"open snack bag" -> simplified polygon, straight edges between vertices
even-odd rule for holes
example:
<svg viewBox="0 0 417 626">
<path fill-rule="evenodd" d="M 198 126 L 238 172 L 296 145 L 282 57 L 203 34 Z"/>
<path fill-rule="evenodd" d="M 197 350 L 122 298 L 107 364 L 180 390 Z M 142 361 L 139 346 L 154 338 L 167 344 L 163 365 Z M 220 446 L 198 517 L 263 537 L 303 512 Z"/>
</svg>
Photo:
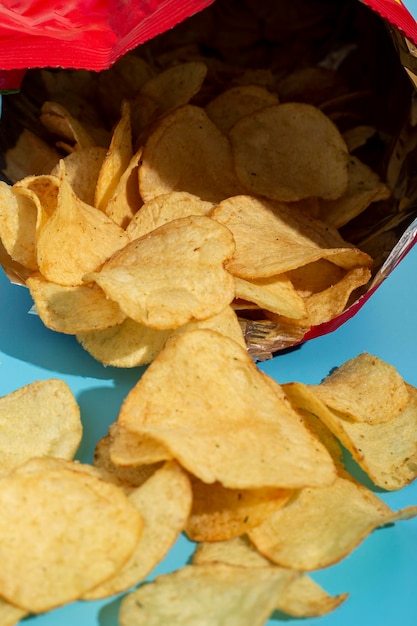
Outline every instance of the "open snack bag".
<svg viewBox="0 0 417 626">
<path fill-rule="evenodd" d="M 0 151 L 2 155 L 0 198 L 1 265 L 12 281 L 27 284 L 42 322 L 52 330 L 75 335 L 82 346 L 101 362 L 126 368 L 149 363 L 172 336 L 193 325 L 223 328 L 246 344 L 254 359 L 266 359 L 283 349 L 332 331 L 354 314 L 416 242 L 416 108 L 414 79 L 416 24 L 401 2 L 297 0 L 289 4 L 286 0 L 126 2 L 62 2 L 3 3 L 0 9 L 0 44 L 3 91 L 17 91 L 3 96 Z"/>
</svg>

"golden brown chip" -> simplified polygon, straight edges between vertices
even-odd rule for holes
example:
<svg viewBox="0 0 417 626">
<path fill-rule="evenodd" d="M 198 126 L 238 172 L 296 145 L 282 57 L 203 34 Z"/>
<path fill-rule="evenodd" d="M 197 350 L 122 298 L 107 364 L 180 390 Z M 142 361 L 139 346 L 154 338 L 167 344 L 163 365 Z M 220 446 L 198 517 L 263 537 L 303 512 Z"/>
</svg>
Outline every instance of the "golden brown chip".
<svg viewBox="0 0 417 626">
<path fill-rule="evenodd" d="M 197 542 L 206 541 L 223 541 L 243 534 L 260 523 L 277 509 L 284 505 L 293 491 L 284 489 L 265 488 L 240 490 L 236 489 L 227 489 L 218 483 L 206 484 L 191 475 L 191 482 L 193 493 L 193 500 L 192 509 L 185 530 L 190 539 Z"/>
<path fill-rule="evenodd" d="M 146 202 L 160 195 L 175 191 L 185 191 L 193 194 L 206 201 L 217 202 L 239 192 L 243 189 L 236 179 L 233 165 L 231 147 L 228 140 L 208 117 L 202 108 L 192 105 L 185 105 L 164 116 L 147 140 L 144 147 L 141 167 L 139 169 L 139 186 L 141 197 Z"/>
<path fill-rule="evenodd" d="M 153 473 L 145 483 L 130 493 L 129 500 L 139 511 L 144 522 L 143 531 L 132 555 L 126 563 L 114 576 L 85 594 L 84 599 L 94 599 L 107 597 L 128 589 L 139 582 L 143 581 L 164 558 L 183 530 L 190 511 L 192 496 L 189 480 L 185 472 L 174 462 L 167 462 Z"/>
<path fill-rule="evenodd" d="M 165 344 L 171 333 L 171 329 L 160 330 L 151 328 L 138 323 L 129 318 L 127 318 L 119 324 L 103 330 L 77 333 L 75 337 L 85 350 L 98 361 L 108 366 L 123 368 L 130 368 L 148 364 L 155 358 Z"/>
<path fill-rule="evenodd" d="M 267 318 L 273 321 L 296 324 L 303 326 L 316 326 L 334 319 L 344 311 L 356 289 L 362 287 L 368 283 L 371 277 L 371 273 L 369 269 L 365 267 L 358 267 L 350 270 L 339 280 L 334 284 L 319 292 L 310 294 L 304 298 L 304 302 L 306 309 L 306 316 L 300 320 L 296 320 L 286 317 L 274 315 L 266 311 Z"/>
<path fill-rule="evenodd" d="M 247 280 L 235 276 L 236 298 L 256 303 L 259 307 L 280 315 L 302 320 L 307 317 L 307 309 L 304 300 L 297 292 L 287 275 L 283 273 L 277 276 Z"/>
<path fill-rule="evenodd" d="M 63 381 L 54 378 L 33 382 L 5 395 L 0 398 L 0 437 L 1 475 L 6 474 L 32 457 L 49 456 L 72 459 L 75 455 L 80 444 L 83 431 L 78 403 L 68 385 Z"/>
<path fill-rule="evenodd" d="M 65 106 L 59 103 L 46 101 L 42 106 L 40 120 L 49 131 L 58 137 L 57 146 L 63 148 L 69 152 L 75 149 L 88 147 L 96 145 L 96 140 L 89 132 L 87 128 L 77 119 L 72 116 Z"/>
<path fill-rule="evenodd" d="M 58 162 L 61 156 L 58 150 L 30 130 L 25 127 L 22 131 L 14 145 L 6 151 L 5 155 L 6 165 L 3 171 L 9 180 L 14 183 L 29 175 L 40 175 L 49 174 L 53 168 Z"/>
<path fill-rule="evenodd" d="M 338 229 L 342 227 L 361 213 L 372 203 L 389 198 L 392 193 L 388 187 L 372 169 L 362 162 L 357 157 L 349 156 L 348 179 L 348 187 L 340 198 L 333 200 L 320 200 L 320 210 L 318 215 L 322 220 Z"/>
<path fill-rule="evenodd" d="M 239 120 L 230 131 L 230 135 L 237 175 L 240 181 L 250 193 L 281 201 L 295 201 L 314 196 L 329 199 L 339 198 L 344 192 L 348 182 L 348 154 L 346 145 L 337 128 L 325 114 L 312 105 L 301 103 L 286 103 L 264 108 Z"/>
<path fill-rule="evenodd" d="M 211 329 L 235 341 L 244 348 L 246 347 L 243 331 L 237 316 L 232 306 L 228 306 L 218 314 L 203 320 L 194 320 L 174 330 L 170 337 L 197 329 Z"/>
<path fill-rule="evenodd" d="M 395 367 L 374 355 L 364 352 L 355 357 L 350 359 L 334 370 L 319 384 L 312 388 L 315 395 L 331 409 L 345 415 L 353 421 L 364 422 L 372 424 L 384 422 L 396 417 L 408 405 L 409 395 L 407 385 Z"/>
<path fill-rule="evenodd" d="M 98 175 L 107 152 L 106 148 L 98 146 L 91 146 L 74 151 L 64 157 L 65 171 L 67 179 L 75 193 L 83 202 L 92 206 L 94 205 L 95 188 L 97 183 Z M 60 167 L 59 163 L 51 170 L 51 175 L 59 177 L 60 173 Z"/>
<path fill-rule="evenodd" d="M 139 194 L 138 180 L 137 176 L 138 168 L 142 152 L 141 147 L 132 157 L 126 169 L 121 175 L 112 195 L 105 206 L 105 213 L 116 223 L 125 228 L 126 228 L 138 210 L 142 205 L 142 201 Z"/>
<path fill-rule="evenodd" d="M 124 101 L 121 111 L 121 117 L 114 129 L 112 135 L 111 142 L 99 172 L 95 191 L 94 206 L 100 210 L 105 212 L 106 207 L 108 202 L 115 192 L 123 174 L 128 167 L 133 155 L 130 112 L 130 105 Z"/>
<path fill-rule="evenodd" d="M 127 227 L 126 231 L 131 240 L 139 238 L 168 222 L 178 218 L 186 217 L 190 215 L 208 215 L 215 205 L 213 203 L 204 201 L 192 194 L 185 192 L 178 192 L 174 191 L 169 193 L 161 195 L 143 204 Z"/>
<path fill-rule="evenodd" d="M 0 521 L 0 553 L 2 564 L 0 575 L 0 594 L 4 599 L 30 612 L 43 612 L 76 599 L 114 574 L 130 557 L 142 530 L 141 515 L 120 489 L 93 476 L 90 471 L 82 471 L 83 466 L 67 461 L 43 458 L 28 462 L 1 479 L 0 497 L 2 514 Z"/>
<path fill-rule="evenodd" d="M 262 554 L 279 565 L 303 571 L 310 571 L 328 566 L 341 560 L 349 554 L 375 529 L 386 524 L 402 518 L 402 515 L 417 515 L 417 507 L 413 507 L 409 510 L 394 512 L 374 493 L 343 472 L 331 485 L 320 487 L 302 489 L 292 497 L 286 505 L 272 514 L 264 523 L 259 525 L 248 533 L 251 540 Z"/>
<path fill-rule="evenodd" d="M 108 434 L 100 439 L 97 443 L 94 450 L 93 465 L 99 470 L 100 474 L 104 479 L 121 487 L 128 493 L 140 486 L 163 464 L 159 463 L 151 465 L 138 465 L 130 467 L 120 467 L 112 463 L 110 456 L 110 449 L 113 439 L 111 432 L 113 432 L 111 426 Z"/>
<path fill-rule="evenodd" d="M 36 227 L 39 211 L 39 203 L 35 194 L 29 190 L 22 188 L 11 186 L 0 180 L 0 238 L 4 247 L 13 260 L 31 270 L 37 270 L 36 239 Z"/>
<path fill-rule="evenodd" d="M 65 166 L 61 161 L 61 174 L 58 198 L 56 210 L 47 221 L 39 233 L 37 243 L 37 252 L 39 269 L 43 276 L 49 281 L 68 286 L 74 286 L 82 283 L 82 277 L 86 272 L 95 270 L 113 253 L 124 246 L 128 241 L 128 237 L 122 228 L 116 224 L 99 210 L 84 203 L 75 194 L 65 176 Z"/>
<path fill-rule="evenodd" d="M 348 269 L 361 265 L 368 267 L 373 264 L 370 257 L 342 239 L 338 232 L 322 222 L 304 214 L 295 214 L 289 204 L 268 202 L 251 196 L 236 196 L 222 201 L 212 212 L 211 217 L 231 229 L 237 247 L 233 257 L 227 264 L 227 268 L 236 276 L 247 279 L 253 279 L 278 275 L 322 259 L 326 259 L 343 268 Z"/>
<path fill-rule="evenodd" d="M 173 329 L 195 319 L 204 319 L 219 313 L 234 299 L 234 278 L 224 269 L 224 264 L 233 254 L 234 242 L 230 231 L 207 216 L 191 216 L 172 221 L 154 230 L 147 236 L 134 240 L 104 264 L 101 270 L 85 276 L 85 280 L 96 281 L 109 298 L 117 302 L 126 315 L 138 323 L 157 329 Z"/>
<path fill-rule="evenodd" d="M 116 302 L 108 299 L 100 288 L 96 284 L 90 285 L 64 286 L 46 280 L 39 274 L 28 277 L 26 284 L 34 301 L 37 313 L 46 327 L 61 333 L 72 334 L 103 330 L 121 323 L 126 317 Z"/>
<path fill-rule="evenodd" d="M 341 414 L 326 407 L 316 394 L 314 386 L 309 386 L 298 383 L 289 383 L 282 386 L 294 407 L 301 408 L 318 416 L 351 454 L 353 458 L 377 486 L 387 490 L 395 490 L 403 487 L 415 479 L 417 474 L 417 444 L 416 440 L 417 424 L 417 391 L 414 387 L 407 385 L 409 400 L 405 408 L 389 420 L 375 423 L 354 421 Z"/>
<path fill-rule="evenodd" d="M 238 85 L 225 90 L 213 99 L 205 106 L 205 110 L 210 119 L 214 122 L 223 133 L 227 134 L 237 121 L 246 116 L 267 106 L 270 106 L 278 103 L 278 96 L 261 85 L 251 84 L 246 85 Z"/>
<path fill-rule="evenodd" d="M 330 595 L 308 575 L 304 573 L 295 578 L 285 589 L 280 592 L 276 598 L 276 609 L 295 617 L 312 617 L 327 614 L 334 610 L 347 599 L 347 594 L 343 593 L 335 596 Z M 242 536 L 222 542 L 200 543 L 197 547 L 193 555 L 192 563 L 198 565 L 212 563 L 224 563 L 240 567 L 255 568 L 268 566 L 273 567 L 279 567 L 260 554 L 246 536 Z"/>
<path fill-rule="evenodd" d="M 232 340 L 214 331 L 206 329 L 187 332 L 172 339 L 148 368 L 140 380 L 125 399 L 117 420 L 111 454 L 113 462 L 117 464 L 150 463 L 174 457 L 191 473 L 206 483 L 219 482 L 226 487 L 234 489 L 253 489 L 267 487 L 297 488 L 309 484 L 327 484 L 333 480 L 335 468 L 328 452 L 300 421 L 297 413 L 293 411 L 279 385 L 259 371 L 246 350 Z M 163 389 L 165 394 L 156 393 L 155 389 Z"/>
<path fill-rule="evenodd" d="M 168 623 L 221 624 L 233 616 L 233 621 L 240 626 L 262 626 L 274 610 L 276 597 L 296 577 L 296 573 L 292 571 L 267 567 L 252 570 L 248 568 L 238 568 L 221 564 L 209 564 L 197 566 L 186 566 L 170 574 L 158 576 L 154 582 L 146 584 L 124 598 L 122 602 L 119 616 L 120 626 L 164 626 Z"/>
<path fill-rule="evenodd" d="M 200 89 L 207 74 L 207 66 L 202 61 L 190 61 L 174 65 L 152 77 L 141 87 L 140 93 L 150 98 L 157 103 L 159 113 L 164 113 L 182 106 L 188 104 L 191 99 Z"/>
</svg>

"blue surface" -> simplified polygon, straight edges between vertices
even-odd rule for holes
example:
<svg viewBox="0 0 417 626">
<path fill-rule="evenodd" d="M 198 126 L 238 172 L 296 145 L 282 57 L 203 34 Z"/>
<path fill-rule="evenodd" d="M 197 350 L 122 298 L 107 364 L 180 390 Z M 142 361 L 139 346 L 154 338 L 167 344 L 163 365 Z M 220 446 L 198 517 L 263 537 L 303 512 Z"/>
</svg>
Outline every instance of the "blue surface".
<svg viewBox="0 0 417 626">
<path fill-rule="evenodd" d="M 122 400 L 141 375 L 141 369 L 121 371 L 114 368 L 104 368 L 85 353 L 72 337 L 60 335 L 46 329 L 36 316 L 28 313 L 32 303 L 26 289 L 9 283 L 0 271 L 0 396 L 32 380 L 58 376 L 70 385 L 81 407 L 85 433 L 79 456 L 81 461 L 91 461 L 95 442 L 106 433 L 108 426 L 117 416 Z M 261 369 L 281 383 L 295 380 L 310 383 L 317 383 L 334 367 L 363 351 L 373 353 L 395 366 L 406 381 L 417 387 L 417 336 L 415 322 L 415 312 L 417 308 L 417 247 L 412 250 L 355 317 L 331 335 L 316 339 L 299 348 L 259 365 Z M 347 558 L 337 565 L 315 574 L 315 578 L 331 593 L 349 592 L 349 599 L 332 614 L 319 618 L 301 620 L 302 626 L 407 626 L 417 625 L 417 520 L 409 520 L 374 532 Z M 117 626 L 118 597 L 98 602 L 75 603 L 41 616 L 25 619 L 24 626 Z M 182 537 L 153 574 L 166 572 L 181 566 L 192 552 L 193 546 Z M 393 509 L 417 503 L 417 482 L 400 491 L 381 495 Z M 280 621 L 272 618 L 267 625 L 298 624 L 299 620 Z"/>
</svg>

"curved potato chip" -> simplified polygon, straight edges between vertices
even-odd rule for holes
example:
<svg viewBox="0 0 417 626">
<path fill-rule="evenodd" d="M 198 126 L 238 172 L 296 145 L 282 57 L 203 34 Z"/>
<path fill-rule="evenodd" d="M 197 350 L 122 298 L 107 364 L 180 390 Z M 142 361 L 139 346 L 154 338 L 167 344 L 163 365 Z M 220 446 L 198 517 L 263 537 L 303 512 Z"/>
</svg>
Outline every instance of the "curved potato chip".
<svg viewBox="0 0 417 626">
<path fill-rule="evenodd" d="M 83 124 L 77 119 L 72 116 L 65 106 L 57 102 L 45 101 L 42 106 L 41 111 L 40 120 L 50 132 L 56 135 L 61 139 L 56 146 L 62 147 L 69 152 L 75 149 L 96 145 L 96 141 Z"/>
<path fill-rule="evenodd" d="M 157 103 L 159 112 L 164 113 L 170 110 L 186 105 L 191 99 L 200 89 L 207 74 L 207 65 L 201 61 L 189 61 L 177 64 L 162 71 L 145 82 L 140 91 L 141 94 L 149 97 Z"/>
<path fill-rule="evenodd" d="M 192 105 L 186 105 L 165 115 L 155 129 L 149 136 L 144 146 L 142 164 L 139 170 L 139 188 L 142 199 L 146 202 L 160 195 L 175 191 L 186 191 L 195 195 L 206 201 L 216 202 L 240 192 L 242 188 L 235 176 L 230 142 L 208 117 L 202 108 Z"/>
<path fill-rule="evenodd" d="M 207 216 L 190 216 L 172 221 L 154 230 L 149 235 L 132 241 L 104 264 L 100 270 L 84 276 L 85 281 L 95 281 L 103 290 L 109 298 L 117 302 L 126 315 L 138 323 L 157 329 L 173 329 L 195 319 L 204 319 L 219 313 L 234 299 L 234 279 L 224 268 L 224 262 L 233 255 L 234 242 L 230 231 Z"/>
<path fill-rule="evenodd" d="M 30 270 L 37 270 L 36 240 L 36 225 L 40 208 L 38 200 L 35 194 L 29 190 L 13 186 L 13 187 L 0 180 L 0 239 L 7 252 L 13 260 Z"/>
<path fill-rule="evenodd" d="M 327 614 L 334 610 L 348 598 L 346 593 L 335 596 L 330 595 L 307 574 L 302 573 L 286 586 L 278 595 L 276 599 L 276 609 L 294 617 L 311 617 Z M 253 568 L 269 566 L 274 567 L 279 567 L 261 555 L 245 535 L 221 542 L 200 543 L 194 552 L 192 562 L 197 565 L 216 562 L 243 567 Z"/>
<path fill-rule="evenodd" d="M 112 432 L 112 427 L 110 427 L 108 434 L 101 438 L 97 443 L 94 450 L 93 464 L 99 471 L 101 476 L 106 480 L 113 483 L 122 488 L 127 493 L 128 493 L 140 486 L 158 469 L 164 464 L 162 463 L 157 463 L 149 465 L 138 465 L 130 467 L 121 467 L 117 466 L 111 461 L 110 454 L 110 447 L 113 441 Z"/>
<path fill-rule="evenodd" d="M 40 275 L 33 275 L 26 280 L 26 284 L 34 301 L 38 315 L 46 327 L 58 332 L 69 334 L 102 330 L 121 323 L 126 317 L 116 302 L 108 299 L 100 288 L 96 285 L 63 286 L 46 280 Z"/>
<path fill-rule="evenodd" d="M 386 490 L 395 490 L 405 486 L 415 479 L 417 475 L 417 390 L 408 384 L 409 401 L 405 408 L 394 417 L 387 421 L 373 423 L 352 421 L 342 414 L 328 409 L 314 392 L 314 386 L 307 386 L 300 383 L 290 383 L 282 385 L 293 406 L 313 413 L 321 419 L 328 428 L 351 454 L 353 458 L 375 484 Z M 398 439 L 398 432 L 402 433 L 402 437 Z"/>
<path fill-rule="evenodd" d="M 43 612 L 76 599 L 111 576 L 127 561 L 136 545 L 142 529 L 142 520 L 138 511 L 120 489 L 93 476 L 90 471 L 82 471 L 83 466 L 74 462 L 43 459 L 32 460 L 1 479 L 0 498 L 2 514 L 0 520 L 0 554 L 2 565 L 0 576 L 0 595 L 13 604 L 31 612 Z"/>
<path fill-rule="evenodd" d="M 220 202 L 211 214 L 212 218 L 227 226 L 232 233 L 236 244 L 236 249 L 233 257 L 226 266 L 233 275 L 250 280 L 269 277 L 287 272 L 322 259 L 326 259 L 343 268 L 348 269 L 362 265 L 368 267 L 372 266 L 372 260 L 370 256 L 343 240 L 337 231 L 320 221 L 303 213 L 299 214 L 295 213 L 290 204 L 275 203 L 249 196 L 236 196 Z"/>
<path fill-rule="evenodd" d="M 227 489 L 219 483 L 206 484 L 191 475 L 191 482 L 193 494 L 191 511 L 185 528 L 185 532 L 191 540 L 196 542 L 207 541 L 223 541 L 243 534 L 260 523 L 277 509 L 285 504 L 292 493 L 292 490 L 272 488 L 248 489 Z"/>
<path fill-rule="evenodd" d="M 388 421 L 396 417 L 407 405 L 409 401 L 408 387 L 395 367 L 374 355 L 363 353 L 350 359 L 334 370 L 319 384 L 313 387 L 314 394 L 330 409 L 345 415 L 351 420 L 373 424 Z"/>
<path fill-rule="evenodd" d="M 160 351 L 165 344 L 171 333 L 171 329 L 160 330 L 151 328 L 138 323 L 127 317 L 122 323 L 103 330 L 80 333 L 76 333 L 76 339 L 86 351 L 98 361 L 108 366 L 124 368 L 132 368 L 150 363 Z"/>
<path fill-rule="evenodd" d="M 178 538 L 179 534 L 183 531 L 191 508 L 192 493 L 188 477 L 178 464 L 172 461 L 166 463 L 152 474 L 144 484 L 130 493 L 129 500 L 139 511 L 144 523 L 143 531 L 132 555 L 124 565 L 114 576 L 85 594 L 84 599 L 89 600 L 107 597 L 128 589 L 145 579 L 163 559 Z"/>
<path fill-rule="evenodd" d="M 37 243 L 37 252 L 39 269 L 43 276 L 49 281 L 68 286 L 73 286 L 81 284 L 83 275 L 89 271 L 94 271 L 116 251 L 124 246 L 129 241 L 125 231 L 99 210 L 84 203 L 75 194 L 65 176 L 65 166 L 61 161 L 61 174 L 58 198 L 56 210 L 47 221 L 39 233 Z"/>
<path fill-rule="evenodd" d="M 119 617 L 120 626 L 164 626 L 168 623 L 185 624 L 218 624 L 227 623 L 231 626 L 263 626 L 275 607 L 275 599 L 279 594 L 297 575 L 294 571 L 267 567 L 254 570 L 219 564 L 209 564 L 196 566 L 186 566 L 170 574 L 158 576 L 154 582 L 145 584 L 122 600 Z"/>
<path fill-rule="evenodd" d="M 256 303 L 259 307 L 280 315 L 284 315 L 287 317 L 304 320 L 307 315 L 307 309 L 303 299 L 296 291 L 286 274 L 282 274 L 266 278 L 262 278 L 247 280 L 235 276 L 236 297 L 247 301 Z"/>
<path fill-rule="evenodd" d="M 141 237 L 162 225 L 177 218 L 186 217 L 190 215 L 208 215 L 215 205 L 213 203 L 204 201 L 194 195 L 187 192 L 178 192 L 174 191 L 169 193 L 161 195 L 143 204 L 137 212 L 127 227 L 126 232 L 132 240 Z"/>
<path fill-rule="evenodd" d="M 210 119 L 214 122 L 223 133 L 226 135 L 238 120 L 265 107 L 278 104 L 278 96 L 261 85 L 251 84 L 246 85 L 238 85 L 225 90 L 213 99 L 205 106 L 205 110 Z"/>
<path fill-rule="evenodd" d="M 37 202 L 38 208 L 38 213 L 36 225 L 36 234 L 39 235 L 39 233 L 50 216 L 55 212 L 57 205 L 59 189 L 59 178 L 51 174 L 46 175 L 28 176 L 23 179 L 14 185 L 16 189 L 21 188 L 25 189 L 35 194 L 39 202 Z"/>
<path fill-rule="evenodd" d="M 341 228 L 365 210 L 371 203 L 386 199 L 390 197 L 391 193 L 390 189 L 370 167 L 362 163 L 357 157 L 350 155 L 348 165 L 348 186 L 342 196 L 334 200 L 324 200 L 320 199 L 320 209 L 318 215 L 319 218 L 336 228 Z"/>
<path fill-rule="evenodd" d="M 107 153 L 107 149 L 100 146 L 91 146 L 79 149 L 69 154 L 63 158 L 65 169 L 66 177 L 75 193 L 83 202 L 92 206 L 94 205 L 95 190 L 100 169 Z M 51 172 L 51 175 L 59 177 L 60 173 L 60 166 L 59 162 Z"/>
<path fill-rule="evenodd" d="M 97 180 L 94 201 L 94 206 L 104 212 L 107 204 L 116 191 L 120 179 L 125 171 L 128 167 L 133 155 L 130 111 L 130 107 L 129 103 L 125 101 L 122 106 L 121 111 L 121 116 L 113 131 L 110 144 L 100 169 Z"/>
<path fill-rule="evenodd" d="M 121 175 L 112 195 L 105 206 L 104 212 L 116 223 L 122 227 L 126 228 L 138 210 L 142 205 L 142 201 L 139 194 L 137 172 L 142 152 L 141 147 L 132 157 L 126 169 Z"/>
<path fill-rule="evenodd" d="M 243 347 L 246 348 L 246 345 L 242 329 L 237 316 L 232 306 L 228 306 L 218 314 L 203 320 L 194 320 L 174 330 L 171 336 L 172 337 L 182 333 L 197 329 L 210 329 L 215 331 L 234 340 Z"/>
<path fill-rule="evenodd" d="M 82 439 L 82 426 L 79 407 L 73 393 L 65 382 L 58 379 L 48 379 L 28 384 L 0 398 L 0 438 L 1 474 L 7 474 L 16 467 L 35 456 L 51 456 L 72 459 L 76 453 Z"/>
<path fill-rule="evenodd" d="M 400 520 L 402 512 L 395 513 L 374 493 L 344 472 L 331 485 L 320 487 L 303 489 L 293 496 L 285 506 L 275 512 L 262 524 L 251 530 L 248 534 L 252 542 L 263 555 L 279 565 L 303 571 L 310 571 L 335 564 L 349 554 L 375 529 L 394 520 L 398 515 Z"/>
<path fill-rule="evenodd" d="M 267 197 L 271 199 L 290 202 L 316 196 L 328 199 L 334 199 L 340 197 L 346 189 L 348 182 L 348 151 L 342 136 L 331 120 L 319 109 L 312 105 L 303 103 L 285 103 L 264 108 L 243 118 L 234 125 L 229 134 L 231 140 L 237 176 L 242 184 L 253 194 Z"/>
<path fill-rule="evenodd" d="M 2 171 L 12 183 L 17 182 L 23 178 L 30 175 L 40 175 L 49 174 L 53 167 L 58 163 L 61 156 L 59 151 L 37 135 L 25 127 L 19 135 L 15 144 L 5 152 L 5 159 L 6 163 L 5 167 Z"/>
<path fill-rule="evenodd" d="M 174 457 L 191 473 L 206 483 L 219 482 L 224 486 L 234 489 L 253 489 L 263 487 L 297 488 L 309 484 L 327 484 L 333 480 L 335 468 L 328 452 L 301 422 L 297 413 L 293 411 L 279 385 L 259 371 L 247 351 L 234 341 L 211 330 L 206 329 L 187 332 L 173 338 L 156 358 L 124 401 L 117 420 L 111 452 L 112 462 L 122 465 L 137 463 L 147 463 Z M 164 389 L 164 394 L 156 393 L 156 389 Z"/>
</svg>

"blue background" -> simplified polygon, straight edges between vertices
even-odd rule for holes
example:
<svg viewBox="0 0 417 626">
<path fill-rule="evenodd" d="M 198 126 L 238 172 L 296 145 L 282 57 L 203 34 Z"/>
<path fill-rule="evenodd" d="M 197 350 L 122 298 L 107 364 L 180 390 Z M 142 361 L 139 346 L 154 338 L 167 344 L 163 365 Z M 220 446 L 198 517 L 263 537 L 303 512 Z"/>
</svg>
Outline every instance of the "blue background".
<svg viewBox="0 0 417 626">
<path fill-rule="evenodd" d="M 82 350 L 73 337 L 61 335 L 46 329 L 36 315 L 29 313 L 32 304 L 27 288 L 11 284 L 0 270 L 0 396 L 34 380 L 58 376 L 69 384 L 80 405 L 84 427 L 84 438 L 78 458 L 90 462 L 96 441 L 105 434 L 110 423 L 116 419 L 122 400 L 140 377 L 142 369 L 121 370 L 103 367 Z M 303 346 L 258 365 L 262 370 L 281 383 L 293 380 L 316 384 L 334 367 L 364 351 L 374 354 L 395 366 L 406 381 L 417 386 L 417 336 L 415 318 L 417 306 L 417 246 L 406 257 L 353 319 L 331 334 L 311 341 Z M 281 622 L 271 618 L 268 626 L 279 626 L 280 623 L 325 626 L 413 626 L 417 623 L 417 520 L 413 519 L 374 532 L 347 558 L 335 566 L 316 573 L 314 577 L 331 593 L 349 592 L 349 599 L 332 614 L 319 618 Z M 25 620 L 25 626 L 73 626 L 78 623 L 84 626 L 116 626 L 120 597 L 98 602 L 78 602 L 46 614 Z M 152 575 L 172 570 L 184 564 L 194 547 L 182 537 Z M 382 494 L 382 498 L 394 509 L 417 503 L 417 482 L 398 492 Z"/>
</svg>

